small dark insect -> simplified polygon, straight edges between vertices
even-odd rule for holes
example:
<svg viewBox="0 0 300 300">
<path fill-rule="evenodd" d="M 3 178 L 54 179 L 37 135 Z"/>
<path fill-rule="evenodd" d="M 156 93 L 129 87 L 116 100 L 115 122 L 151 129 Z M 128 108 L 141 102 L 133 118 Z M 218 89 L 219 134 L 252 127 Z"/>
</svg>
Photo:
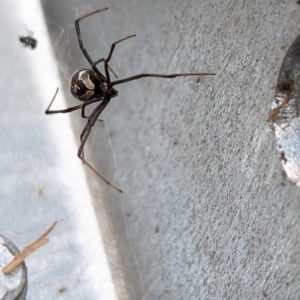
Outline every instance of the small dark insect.
<svg viewBox="0 0 300 300">
<path fill-rule="evenodd" d="M 26 47 L 28 47 L 32 49 L 35 49 L 37 46 L 38 41 L 33 37 L 33 33 L 29 34 L 28 36 L 24 37 L 19 37 L 20 42 Z"/>
<path fill-rule="evenodd" d="M 130 38 L 135 37 L 135 35 L 131 35 L 112 43 L 108 57 L 99 59 L 97 61 L 93 61 L 85 48 L 84 48 L 80 31 L 79 22 L 84 19 L 102 11 L 105 11 L 109 8 L 103 8 L 87 14 L 76 20 L 75 19 L 75 24 L 79 46 L 90 65 L 92 69 L 80 69 L 73 74 L 70 83 L 70 88 L 72 95 L 83 103 L 79 105 L 60 110 L 50 110 L 52 103 L 53 103 L 58 92 L 58 87 L 54 96 L 45 112 L 46 114 L 67 113 L 80 109 L 82 117 L 88 119 L 86 124 L 80 136 L 81 143 L 78 150 L 77 154 L 80 159 L 105 182 L 119 192 L 124 192 L 113 185 L 107 180 L 97 171 L 91 165 L 84 157 L 84 146 L 88 138 L 92 128 L 94 126 L 100 115 L 109 103 L 112 98 L 118 96 L 118 92 L 113 86 L 145 77 L 172 78 L 183 76 L 215 75 L 215 73 L 192 73 L 170 74 L 169 75 L 144 73 L 132 76 L 121 80 L 111 81 L 109 70 L 115 75 L 115 74 L 108 64 L 112 56 L 116 45 Z M 88 117 L 85 114 L 85 107 L 93 103 L 97 103 L 100 102 Z M 98 70 L 97 65 L 103 61 L 104 64 L 105 76 Z"/>
</svg>

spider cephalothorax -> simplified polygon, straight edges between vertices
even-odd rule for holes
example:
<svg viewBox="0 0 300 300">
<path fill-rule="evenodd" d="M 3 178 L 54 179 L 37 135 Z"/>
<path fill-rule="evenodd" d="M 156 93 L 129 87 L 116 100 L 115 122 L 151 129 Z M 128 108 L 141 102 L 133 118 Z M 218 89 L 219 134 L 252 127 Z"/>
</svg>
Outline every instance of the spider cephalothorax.
<svg viewBox="0 0 300 300">
<path fill-rule="evenodd" d="M 75 24 L 79 45 L 85 57 L 88 61 L 92 69 L 82 69 L 74 73 L 70 82 L 70 87 L 72 95 L 77 99 L 83 101 L 83 103 L 79 105 L 60 110 L 50 110 L 52 104 L 57 94 L 58 89 L 45 112 L 46 114 L 67 113 L 76 110 L 81 109 L 82 113 L 82 117 L 87 119 L 87 122 L 80 136 L 81 143 L 77 154 L 80 159 L 104 181 L 118 191 L 123 192 L 113 185 L 100 174 L 84 157 L 84 152 L 83 150 L 92 128 L 95 124 L 98 118 L 113 97 L 118 96 L 118 92 L 113 86 L 146 77 L 171 78 L 186 76 L 215 75 L 215 73 L 184 73 L 164 75 L 165 74 L 154 74 L 144 73 L 132 76 L 121 80 L 111 81 L 109 71 L 116 76 L 113 70 L 110 68 L 109 63 L 112 57 L 114 49 L 117 44 L 135 36 L 136 35 L 131 35 L 117 41 L 112 44 L 109 54 L 106 59 L 102 58 L 96 61 L 93 61 L 84 47 L 81 36 L 79 22 L 84 19 L 94 14 L 107 10 L 109 8 L 103 8 L 85 15 L 79 19 L 75 20 Z M 99 102 L 92 112 L 87 116 L 85 114 L 85 107 L 95 102 Z M 98 70 L 97 65 L 102 62 L 104 63 L 105 76 Z"/>
<path fill-rule="evenodd" d="M 82 69 L 75 72 L 72 76 L 70 83 L 70 90 L 73 96 L 77 99 L 83 101 L 95 99 L 103 99 L 108 97 L 112 98 L 118 95 L 118 93 L 115 89 L 107 87 L 107 82 L 100 77 L 94 70 L 88 69 Z"/>
</svg>

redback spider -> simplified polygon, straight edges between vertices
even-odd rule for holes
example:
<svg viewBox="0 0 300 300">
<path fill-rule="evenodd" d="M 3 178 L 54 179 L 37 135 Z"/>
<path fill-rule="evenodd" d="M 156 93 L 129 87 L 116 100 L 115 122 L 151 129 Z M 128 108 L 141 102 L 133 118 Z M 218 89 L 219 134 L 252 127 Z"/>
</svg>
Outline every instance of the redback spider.
<svg viewBox="0 0 300 300">
<path fill-rule="evenodd" d="M 113 97 L 118 96 L 118 91 L 113 87 L 116 85 L 146 77 L 173 78 L 181 76 L 215 75 L 215 73 L 192 73 L 170 74 L 169 75 L 144 73 L 132 76 L 121 80 L 111 81 L 109 70 L 115 75 L 115 74 L 108 64 L 113 54 L 114 49 L 117 44 L 135 36 L 136 35 L 131 35 L 112 43 L 109 54 L 107 58 L 102 58 L 94 62 L 83 45 L 79 23 L 80 21 L 97 13 L 107 10 L 109 8 L 104 8 L 92 12 L 85 15 L 75 21 L 77 36 L 80 48 L 91 66 L 92 69 L 80 69 L 73 74 L 70 83 L 70 88 L 72 95 L 83 103 L 79 105 L 60 110 L 49 110 L 58 92 L 58 87 L 53 98 L 45 112 L 46 114 L 67 113 L 71 112 L 75 110 L 81 109 L 82 118 L 86 118 L 87 122 L 80 136 L 81 143 L 78 150 L 77 154 L 84 164 L 85 164 L 105 182 L 119 192 L 123 192 L 103 177 L 84 157 L 83 150 L 92 128 L 95 124 L 98 118 Z M 96 102 L 100 102 L 88 117 L 85 114 L 85 108 L 86 106 Z M 100 62 L 104 63 L 105 76 L 98 70 L 97 66 Z"/>
</svg>

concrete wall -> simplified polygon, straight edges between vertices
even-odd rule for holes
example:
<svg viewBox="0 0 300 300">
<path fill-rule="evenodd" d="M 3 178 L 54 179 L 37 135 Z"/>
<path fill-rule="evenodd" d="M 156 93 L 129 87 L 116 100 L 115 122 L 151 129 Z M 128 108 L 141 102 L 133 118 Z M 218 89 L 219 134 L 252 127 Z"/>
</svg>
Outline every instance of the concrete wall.
<svg viewBox="0 0 300 300">
<path fill-rule="evenodd" d="M 86 168 L 86 172 L 94 198 L 100 226 L 106 240 L 106 246 L 120 299 L 298 299 L 300 295 L 299 281 L 300 277 L 299 263 L 300 189 L 289 182 L 282 171 L 273 132 L 265 121 L 275 89 L 279 69 L 288 47 L 300 33 L 300 8 L 295 1 L 228 1 L 189 1 L 169 0 L 161 1 L 105 1 L 43 1 L 44 10 L 64 84 L 63 89 L 71 107 L 77 103 L 68 92 L 69 75 L 76 69 L 90 67 L 78 47 L 73 21 L 80 15 L 108 5 L 108 11 L 82 22 L 82 33 L 84 44 L 94 59 L 105 57 L 112 42 L 131 34 L 138 34 L 135 38 L 117 46 L 112 66 L 121 78 L 144 72 L 157 72 L 161 73 L 210 71 L 218 74 L 212 77 L 168 79 L 146 79 L 118 86 L 120 96 L 112 100 L 103 115 L 111 137 L 109 141 L 105 124 L 96 124 L 85 155 L 101 173 L 124 191 L 122 195 L 107 186 Z M 75 111 L 71 116 L 77 139 L 85 123 Z"/>
</svg>

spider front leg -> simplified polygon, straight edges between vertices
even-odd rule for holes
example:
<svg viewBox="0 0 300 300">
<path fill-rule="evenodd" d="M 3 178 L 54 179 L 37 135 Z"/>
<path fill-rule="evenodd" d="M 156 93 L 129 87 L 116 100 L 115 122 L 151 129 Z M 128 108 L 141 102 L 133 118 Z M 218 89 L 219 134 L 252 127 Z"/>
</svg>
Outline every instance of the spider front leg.
<svg viewBox="0 0 300 300">
<path fill-rule="evenodd" d="M 112 44 L 108 57 L 106 58 L 104 62 L 105 72 L 106 77 L 108 82 L 110 83 L 110 75 L 108 71 L 109 67 L 108 62 L 109 62 L 111 58 L 116 45 L 117 44 L 124 41 L 128 39 L 137 36 L 135 35 L 131 35 L 129 36 L 128 36 L 113 43 Z"/>
<path fill-rule="evenodd" d="M 105 62 L 105 60 L 106 59 L 102 58 L 98 60 L 93 63 L 92 67 L 94 70 L 94 67 L 97 67 L 95 66 L 101 62 Z M 118 77 L 114 70 L 108 65 L 109 70 L 110 70 L 115 77 L 118 78 Z"/>
<path fill-rule="evenodd" d="M 97 67 L 95 66 L 99 63 L 103 61 L 104 63 L 105 59 L 103 57 L 95 62 L 93 62 L 87 51 L 83 45 L 80 29 L 79 22 L 84 19 L 92 15 L 103 11 L 108 10 L 108 8 L 103 8 L 87 14 L 76 20 L 75 21 L 75 25 L 78 39 L 79 45 L 84 55 L 89 62 L 93 70 L 101 74 Z M 118 77 L 112 68 L 108 65 L 109 70 L 110 70 L 115 77 L 118 78 Z M 106 79 L 104 77 L 104 75 L 102 79 Z"/>
<path fill-rule="evenodd" d="M 101 74 L 100 72 L 89 55 L 87 51 L 83 45 L 80 29 L 79 22 L 84 19 L 94 14 L 104 11 L 108 10 L 108 8 L 103 8 L 87 14 L 75 20 L 75 26 L 77 34 L 78 41 L 80 48 L 82 51 L 84 55 L 92 67 L 93 70 L 97 73 Z M 102 74 L 101 76 L 104 81 L 106 81 L 106 79 Z"/>
</svg>

